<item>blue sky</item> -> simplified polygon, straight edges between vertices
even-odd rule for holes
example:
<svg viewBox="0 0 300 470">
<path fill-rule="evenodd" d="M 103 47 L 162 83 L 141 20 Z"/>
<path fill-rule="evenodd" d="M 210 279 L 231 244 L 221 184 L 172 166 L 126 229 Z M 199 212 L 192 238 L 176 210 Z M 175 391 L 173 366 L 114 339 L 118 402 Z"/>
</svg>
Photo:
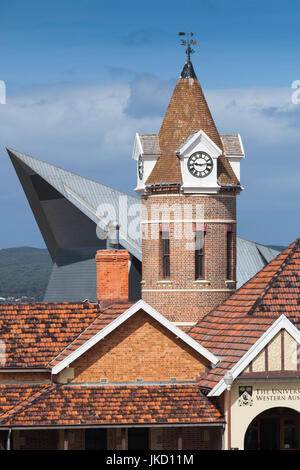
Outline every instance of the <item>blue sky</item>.
<svg viewBox="0 0 300 470">
<path fill-rule="evenodd" d="M 294 80 L 300 80 L 299 53 L 299 30 L 300 6 L 298 1 L 240 1 L 230 0 L 142 1 L 60 0 L 44 1 L 0 0 L 0 79 L 5 81 L 7 88 L 7 105 L 0 105 L 0 150 L 1 168 L 0 205 L 2 216 L 0 235 L 0 248 L 23 245 L 43 246 L 43 242 L 25 197 L 6 153 L 5 146 L 11 147 L 126 191 L 131 191 L 135 184 L 135 167 L 130 155 L 135 132 L 157 132 L 171 94 L 184 62 L 184 49 L 179 43 L 177 31 L 190 29 L 194 32 L 199 44 L 193 59 L 195 70 L 207 96 L 211 110 L 221 133 L 241 133 L 247 157 L 241 166 L 242 183 L 245 189 L 238 201 L 238 231 L 241 236 L 264 243 L 287 244 L 300 235 L 300 134 L 299 130 L 300 104 L 293 104 L 291 85 Z"/>
</svg>

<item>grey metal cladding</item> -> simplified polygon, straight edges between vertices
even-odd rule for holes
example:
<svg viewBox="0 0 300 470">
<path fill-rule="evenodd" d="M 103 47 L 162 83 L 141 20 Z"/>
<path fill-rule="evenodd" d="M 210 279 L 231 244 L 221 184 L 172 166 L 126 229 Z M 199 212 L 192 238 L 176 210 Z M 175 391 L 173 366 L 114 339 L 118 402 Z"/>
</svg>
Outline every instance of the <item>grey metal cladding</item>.
<svg viewBox="0 0 300 470">
<path fill-rule="evenodd" d="M 93 301 L 97 301 L 96 270 L 95 254 L 99 247 L 85 247 L 87 248 L 69 249 L 64 249 L 60 250 L 54 263 L 44 298 L 44 302 L 63 302 L 67 301 L 74 302 L 81 302 L 86 299 Z M 130 263 L 129 270 L 129 300 L 136 301 L 141 298 L 141 262 L 132 256 Z"/>
<path fill-rule="evenodd" d="M 133 214 L 137 219 L 136 209 L 141 204 L 138 198 L 76 174 L 17 151 L 8 149 L 10 155 L 44 237 L 45 241 L 49 240 L 48 249 L 53 246 L 55 263 L 47 291 L 45 299 L 49 301 L 60 300 L 70 300 L 79 301 L 86 297 L 95 298 L 95 271 L 93 259 L 96 249 L 103 246 L 103 240 L 97 240 L 95 235 L 96 225 L 100 220 L 96 210 L 103 204 L 111 205 L 115 210 L 116 218 L 122 218 L 129 227 L 131 220 L 128 214 L 130 208 Z M 237 236 L 237 287 L 241 286 L 252 277 L 277 255 L 279 251 Z M 44 187 L 45 192 L 50 194 L 47 200 L 39 200 L 35 194 L 30 176 L 38 174 L 62 195 L 63 199 L 56 198 Z M 121 221 L 120 245 L 127 249 L 140 263 L 142 256 L 140 233 L 135 240 L 128 235 L 126 227 L 122 227 Z M 67 235 L 66 223 L 73 229 L 78 230 L 78 239 Z M 78 224 L 82 226 L 85 231 L 93 234 L 86 238 L 80 235 Z M 141 269 L 139 263 L 136 269 L 136 282 L 139 283 Z M 92 250 L 86 258 L 82 258 L 85 247 Z M 79 260 L 77 251 L 72 250 L 76 247 L 81 250 Z M 72 249 L 68 260 L 66 259 L 68 248 Z M 61 213 L 66 213 L 66 217 L 60 217 Z M 71 284 L 69 279 L 75 279 Z M 139 226 L 139 219 L 135 224 Z M 135 289 L 140 292 L 139 286 Z"/>
<path fill-rule="evenodd" d="M 258 244 L 256 244 L 257 248 L 262 256 L 264 257 L 267 263 L 269 263 L 275 257 L 276 257 L 279 252 L 273 248 L 266 246 Z"/>
<path fill-rule="evenodd" d="M 265 246 L 245 239 L 237 236 L 237 287 L 240 287 L 251 278 L 259 271 L 268 263 L 277 256 L 280 252 L 271 248 Z"/>
<path fill-rule="evenodd" d="M 95 256 L 96 248 L 88 257 L 85 250 L 60 250 L 57 256 L 56 262 L 54 263 L 44 298 L 44 302 L 81 302 L 87 299 L 94 301 L 96 300 L 96 267 Z"/>
<path fill-rule="evenodd" d="M 101 217 L 101 211 L 110 208 L 107 219 L 115 219 L 119 220 L 121 224 L 120 235 L 120 244 L 135 256 L 141 260 L 141 253 L 140 248 L 141 242 L 139 232 L 136 236 L 136 239 L 132 239 L 128 234 L 127 229 L 123 230 L 123 225 L 130 224 L 130 221 L 135 218 L 140 203 L 139 199 L 123 192 L 63 169 L 55 165 L 50 164 L 33 157 L 12 149 L 7 149 L 10 155 L 30 168 L 34 174 L 38 174 L 84 214 L 96 224 L 103 220 L 104 226 L 106 219 Z M 128 218 L 128 212 L 134 214 Z M 132 207 L 137 204 L 136 208 Z"/>
</svg>

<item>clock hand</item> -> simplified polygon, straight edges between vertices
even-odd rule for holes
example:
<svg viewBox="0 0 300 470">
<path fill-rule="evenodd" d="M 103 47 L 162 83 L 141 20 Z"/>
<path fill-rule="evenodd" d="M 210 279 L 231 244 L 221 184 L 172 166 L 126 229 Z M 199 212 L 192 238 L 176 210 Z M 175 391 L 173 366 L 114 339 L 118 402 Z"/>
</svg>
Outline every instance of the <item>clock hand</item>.
<svg viewBox="0 0 300 470">
<path fill-rule="evenodd" d="M 206 164 L 204 163 L 196 163 L 194 164 L 195 168 L 197 168 L 195 167 L 202 169 L 200 168 L 205 168 L 206 166 Z"/>
</svg>

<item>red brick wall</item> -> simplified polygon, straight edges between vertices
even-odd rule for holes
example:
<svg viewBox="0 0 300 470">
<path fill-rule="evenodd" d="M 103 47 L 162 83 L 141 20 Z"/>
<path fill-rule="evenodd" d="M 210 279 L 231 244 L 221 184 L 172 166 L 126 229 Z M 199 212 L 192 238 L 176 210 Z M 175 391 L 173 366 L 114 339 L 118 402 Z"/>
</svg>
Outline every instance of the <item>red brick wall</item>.
<svg viewBox="0 0 300 470">
<path fill-rule="evenodd" d="M 97 251 L 96 255 L 97 275 L 97 300 L 128 300 L 128 262 L 130 257 L 128 252 L 125 250 L 104 250 L 102 251 Z"/>
<path fill-rule="evenodd" d="M 141 378 L 145 381 L 170 381 L 170 377 L 177 377 L 177 380 L 195 380 L 203 371 L 207 364 L 206 360 L 166 329 L 148 315 L 141 311 L 131 318 L 79 358 L 72 365 L 75 372 L 74 382 L 99 382 L 101 378 L 107 378 L 109 382 L 136 382 L 137 378 Z"/>
<path fill-rule="evenodd" d="M 144 212 L 142 220 L 161 220 L 162 216 L 155 211 L 159 204 L 164 205 L 163 218 L 169 220 L 194 220 L 200 218 L 197 206 L 202 205 L 201 219 L 209 221 L 205 224 L 205 279 L 209 284 L 195 281 L 194 235 L 187 239 L 183 231 L 187 226 L 192 234 L 196 228 L 191 223 L 185 224 L 169 223 L 170 241 L 170 255 L 171 273 L 169 282 L 162 282 L 161 272 L 160 242 L 158 237 L 159 229 L 159 223 L 143 224 L 143 241 L 142 245 L 143 255 L 142 298 L 172 321 L 196 321 L 231 295 L 236 283 L 227 284 L 227 264 L 226 241 L 228 224 L 236 219 L 236 196 L 209 196 L 181 195 L 170 196 L 149 196 L 143 198 Z M 236 224 L 232 223 L 233 237 L 233 263 L 234 281 L 236 277 Z M 217 219 L 218 223 L 209 222 Z M 168 215 L 168 206 L 171 210 Z M 178 228 L 183 230 L 178 232 Z M 172 212 L 175 206 L 176 210 Z"/>
</svg>

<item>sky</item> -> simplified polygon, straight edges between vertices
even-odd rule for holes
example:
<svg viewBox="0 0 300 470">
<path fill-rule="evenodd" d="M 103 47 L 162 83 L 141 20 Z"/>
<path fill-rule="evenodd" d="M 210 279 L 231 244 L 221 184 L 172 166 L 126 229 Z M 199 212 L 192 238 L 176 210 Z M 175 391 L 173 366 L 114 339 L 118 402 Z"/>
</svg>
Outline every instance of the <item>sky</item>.
<svg viewBox="0 0 300 470">
<path fill-rule="evenodd" d="M 287 245 L 300 235 L 300 88 L 299 33 L 300 5 L 298 1 L 222 0 L 171 0 L 144 2 L 133 0 L 108 2 L 100 0 L 26 0 L 0 0 L 0 79 L 6 83 L 6 104 L 0 104 L 0 209 L 2 215 L 0 225 L 0 248 L 19 246 L 44 247 L 44 243 L 24 194 L 5 149 L 10 147 L 130 193 L 136 182 L 135 162 L 131 158 L 135 133 L 158 133 L 164 113 L 185 60 L 185 53 L 178 37 L 178 31 L 193 31 L 198 42 L 192 61 L 220 133 L 241 133 L 246 155 L 241 165 L 241 183 L 245 189 L 238 198 L 238 235 L 251 240 L 272 245 Z"/>
</svg>

